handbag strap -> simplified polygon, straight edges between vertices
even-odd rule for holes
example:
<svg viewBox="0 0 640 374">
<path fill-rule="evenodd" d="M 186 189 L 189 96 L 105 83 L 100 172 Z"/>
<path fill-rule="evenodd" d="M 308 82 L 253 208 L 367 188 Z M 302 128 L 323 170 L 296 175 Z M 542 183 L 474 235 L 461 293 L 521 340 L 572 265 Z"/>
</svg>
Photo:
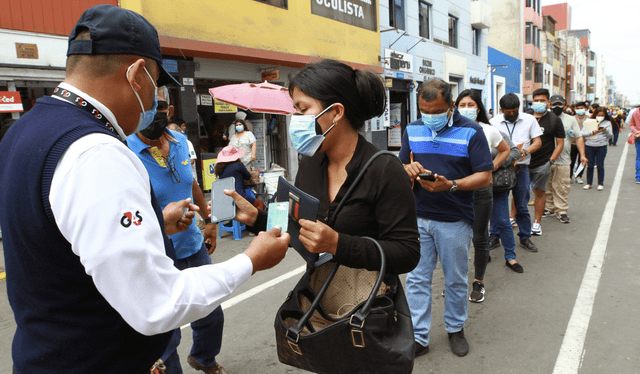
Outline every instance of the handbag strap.
<svg viewBox="0 0 640 374">
<path fill-rule="evenodd" d="M 381 263 L 379 275 L 368 298 L 360 309 L 350 317 L 349 323 L 352 328 L 357 329 L 362 329 L 374 303 L 377 292 L 381 287 L 386 271 L 386 260 L 383 249 L 375 239 L 368 237 L 362 237 L 373 242 L 380 253 L 381 257 Z M 340 265 L 335 263 L 330 273 L 308 309 L 298 321 L 287 330 L 287 339 L 294 343 L 298 344 L 299 335 L 302 330 L 309 320 L 320 303 L 322 298 L 326 292 Z"/>
</svg>

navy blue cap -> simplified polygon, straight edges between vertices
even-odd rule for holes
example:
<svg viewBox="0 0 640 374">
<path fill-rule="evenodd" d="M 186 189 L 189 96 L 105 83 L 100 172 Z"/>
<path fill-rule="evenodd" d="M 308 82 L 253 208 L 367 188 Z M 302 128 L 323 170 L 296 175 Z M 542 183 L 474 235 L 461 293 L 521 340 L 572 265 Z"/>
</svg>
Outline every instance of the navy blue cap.
<svg viewBox="0 0 640 374">
<path fill-rule="evenodd" d="M 175 84 L 180 85 L 178 81 L 165 70 L 162 65 L 162 54 L 157 32 L 154 26 L 138 13 L 112 5 L 101 4 L 87 9 L 81 16 L 70 35 L 67 56 L 82 54 L 89 55 L 116 54 L 135 55 L 150 58 L 157 62 L 160 74 L 157 85 Z M 79 32 L 86 28 L 90 32 L 90 40 L 73 40 Z"/>
</svg>

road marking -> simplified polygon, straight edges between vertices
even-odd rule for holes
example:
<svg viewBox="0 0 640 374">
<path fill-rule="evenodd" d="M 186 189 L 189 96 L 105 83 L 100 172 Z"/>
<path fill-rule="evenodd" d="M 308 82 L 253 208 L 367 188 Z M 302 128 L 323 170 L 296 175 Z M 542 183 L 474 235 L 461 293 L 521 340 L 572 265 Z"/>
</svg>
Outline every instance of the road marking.
<svg viewBox="0 0 640 374">
<path fill-rule="evenodd" d="M 592 314 L 594 302 L 602 272 L 603 263 L 616 204 L 618 198 L 621 181 L 628 150 L 628 145 L 626 141 L 616 173 L 609 198 L 606 205 L 591 252 L 577 297 L 554 368 L 553 374 L 577 373 L 583 359 L 583 350 L 589 323 Z"/>
<path fill-rule="evenodd" d="M 273 279 L 259 286 L 253 288 L 235 297 L 226 301 L 221 304 L 223 309 L 226 310 L 239 303 L 267 289 L 292 277 L 302 273 L 306 270 L 306 264 L 291 271 Z M 181 326 L 181 330 L 191 326 L 190 324 L 186 324 Z"/>
</svg>

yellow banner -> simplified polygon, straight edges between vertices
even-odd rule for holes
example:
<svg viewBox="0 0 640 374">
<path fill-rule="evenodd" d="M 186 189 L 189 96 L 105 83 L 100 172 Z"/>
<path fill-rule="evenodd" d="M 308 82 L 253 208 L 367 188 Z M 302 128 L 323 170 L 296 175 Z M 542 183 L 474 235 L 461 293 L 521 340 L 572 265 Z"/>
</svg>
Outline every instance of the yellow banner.
<svg viewBox="0 0 640 374">
<path fill-rule="evenodd" d="M 236 106 L 226 103 L 220 101 L 216 99 L 214 99 L 215 111 L 215 113 L 234 113 L 238 112 Z"/>
<path fill-rule="evenodd" d="M 203 190 L 208 191 L 211 189 L 211 184 L 216 180 L 216 176 L 214 170 L 217 159 L 209 159 L 207 160 L 202 160 L 203 188 Z"/>
</svg>

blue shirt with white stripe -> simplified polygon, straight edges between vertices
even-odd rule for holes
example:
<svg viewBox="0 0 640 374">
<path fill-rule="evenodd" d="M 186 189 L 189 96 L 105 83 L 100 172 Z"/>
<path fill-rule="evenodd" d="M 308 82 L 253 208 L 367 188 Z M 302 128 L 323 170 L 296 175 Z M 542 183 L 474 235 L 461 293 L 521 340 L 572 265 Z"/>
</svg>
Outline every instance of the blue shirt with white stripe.
<svg viewBox="0 0 640 374">
<path fill-rule="evenodd" d="M 399 156 L 403 163 L 411 163 L 411 152 L 415 162 L 419 162 L 424 168 L 432 172 L 445 177 L 449 180 L 457 180 L 478 172 L 493 170 L 493 164 L 486 138 L 480 126 L 475 122 L 461 115 L 455 108 L 453 115 L 447 126 L 438 133 L 434 132 L 422 123 L 421 119 L 408 124 L 402 139 L 402 146 Z M 414 192 L 417 208 L 417 215 L 422 218 L 444 222 L 454 222 L 463 220 L 473 224 L 474 218 L 474 196 L 473 191 L 439 192 L 429 192 L 418 183 L 414 183 Z"/>
</svg>

